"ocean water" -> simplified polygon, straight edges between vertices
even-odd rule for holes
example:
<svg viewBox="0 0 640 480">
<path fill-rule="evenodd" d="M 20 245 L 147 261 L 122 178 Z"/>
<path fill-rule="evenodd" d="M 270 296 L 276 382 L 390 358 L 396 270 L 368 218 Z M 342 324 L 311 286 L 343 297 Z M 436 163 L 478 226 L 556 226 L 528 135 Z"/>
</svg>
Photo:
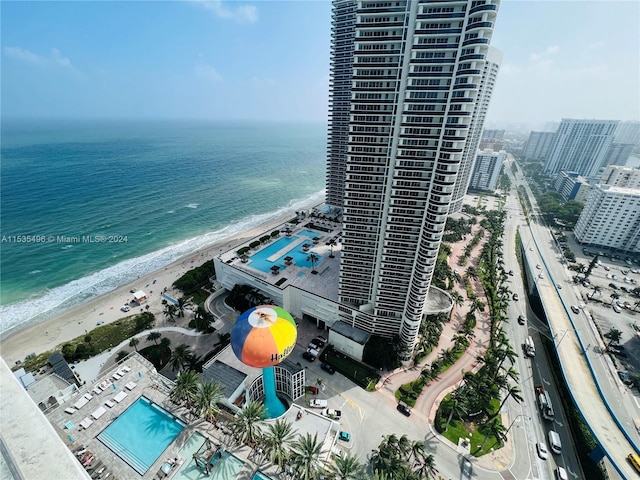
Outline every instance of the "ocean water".
<svg viewBox="0 0 640 480">
<path fill-rule="evenodd" d="M 300 124 L 222 123 L 187 121 L 37 121 L 3 119 L 1 128 L 0 213 L 0 332 L 6 332 L 19 324 L 39 322 L 161 267 L 206 245 L 263 222 L 288 209 L 300 207 L 311 200 L 321 202 L 324 198 L 326 147 L 326 126 L 322 124 Z"/>
</svg>

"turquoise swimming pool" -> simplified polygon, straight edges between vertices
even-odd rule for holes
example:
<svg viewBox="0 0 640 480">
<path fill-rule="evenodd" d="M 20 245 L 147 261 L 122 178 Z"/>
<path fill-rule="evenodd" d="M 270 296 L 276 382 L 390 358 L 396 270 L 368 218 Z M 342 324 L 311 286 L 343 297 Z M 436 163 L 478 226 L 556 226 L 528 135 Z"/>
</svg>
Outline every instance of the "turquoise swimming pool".
<svg viewBox="0 0 640 480">
<path fill-rule="evenodd" d="M 127 463 L 141 475 L 147 472 L 151 466 L 164 451 L 173 441 L 186 425 L 180 420 L 145 397 L 141 397 L 96 437 L 104 444 Z"/>
<path fill-rule="evenodd" d="M 299 267 L 312 268 L 311 262 L 307 258 L 310 252 L 304 252 L 302 246 L 305 243 L 311 244 L 314 237 L 322 238 L 323 234 L 308 229 L 299 232 L 294 236 L 280 238 L 268 246 L 250 256 L 249 265 L 254 268 L 266 273 L 270 273 L 272 266 L 279 266 L 281 270 L 285 270 L 287 266 L 284 261 L 284 257 L 291 256 L 295 265 Z M 318 259 L 315 263 L 316 269 L 322 261 L 322 255 L 318 255 Z M 276 259 L 273 255 L 277 255 Z M 292 247 L 288 248 L 289 244 Z"/>
<path fill-rule="evenodd" d="M 270 477 L 263 473 L 259 471 L 256 471 L 253 476 L 251 480 L 272 480 L 271 477 Z"/>
<path fill-rule="evenodd" d="M 205 474 L 201 469 L 197 467 L 193 459 L 193 455 L 202 444 L 205 438 L 202 434 L 196 431 L 189 439 L 178 455 L 186 461 L 171 479 L 173 480 L 236 480 L 244 467 L 245 463 L 234 455 L 226 451 L 222 452 L 221 455 L 216 455 L 212 460 L 212 470 L 209 475 Z"/>
</svg>

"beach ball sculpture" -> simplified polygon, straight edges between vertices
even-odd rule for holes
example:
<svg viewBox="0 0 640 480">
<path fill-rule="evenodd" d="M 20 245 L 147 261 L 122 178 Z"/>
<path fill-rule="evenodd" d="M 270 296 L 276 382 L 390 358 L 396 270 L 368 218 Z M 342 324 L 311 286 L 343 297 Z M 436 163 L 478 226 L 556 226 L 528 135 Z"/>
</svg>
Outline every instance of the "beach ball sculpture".
<svg viewBox="0 0 640 480">
<path fill-rule="evenodd" d="M 231 332 L 231 345 L 235 355 L 244 364 L 253 367 L 263 369 L 263 380 L 265 391 L 265 405 L 269 417 L 274 418 L 281 415 L 286 409 L 276 394 L 273 367 L 286 358 L 294 349 L 297 337 L 297 329 L 295 321 L 287 311 L 279 307 L 271 305 L 261 305 L 248 310 L 239 316 Z"/>
</svg>

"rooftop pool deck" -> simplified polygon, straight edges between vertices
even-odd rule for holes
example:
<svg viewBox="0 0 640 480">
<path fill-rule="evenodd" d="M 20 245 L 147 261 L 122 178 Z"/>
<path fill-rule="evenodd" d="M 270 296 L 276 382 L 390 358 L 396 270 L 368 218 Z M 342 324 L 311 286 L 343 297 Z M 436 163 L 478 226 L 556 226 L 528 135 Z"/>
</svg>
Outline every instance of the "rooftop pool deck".
<svg viewBox="0 0 640 480">
<path fill-rule="evenodd" d="M 206 474 L 203 470 L 196 465 L 193 455 L 202 445 L 205 440 L 204 436 L 196 431 L 189 439 L 179 453 L 180 457 L 184 459 L 184 462 L 172 478 L 172 480 L 237 480 L 245 467 L 245 462 L 240 459 L 228 451 L 225 451 L 223 445 L 219 455 L 214 456 L 210 469 L 210 473 Z"/>
</svg>

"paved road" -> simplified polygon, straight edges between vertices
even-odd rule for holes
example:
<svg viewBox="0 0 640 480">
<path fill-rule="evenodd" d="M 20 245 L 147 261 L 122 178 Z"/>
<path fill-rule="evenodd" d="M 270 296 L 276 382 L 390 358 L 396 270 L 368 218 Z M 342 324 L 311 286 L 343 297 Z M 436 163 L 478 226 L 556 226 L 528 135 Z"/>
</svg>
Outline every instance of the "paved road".
<svg viewBox="0 0 640 480">
<path fill-rule="evenodd" d="M 597 351 L 585 347 L 596 345 L 603 346 L 585 312 L 574 315 L 569 308 L 579 302 L 575 290 L 566 282 L 570 276 L 568 271 L 559 261 L 559 251 L 547 228 L 532 220 L 530 225 L 519 229 L 525 246 L 531 244 L 532 251 L 525 249 L 526 259 L 529 263 L 530 270 L 536 271 L 535 265 L 539 263 L 546 278 L 536 280 L 536 285 L 541 297 L 569 389 L 575 401 L 592 431 L 619 472 L 625 478 L 634 478 L 638 475 L 625 458 L 628 453 L 638 449 L 623 435 L 606 406 L 598 390 L 600 388 L 605 398 L 621 396 L 620 389 L 616 387 L 615 376 Z M 628 424 L 631 413 L 623 405 L 630 406 L 630 402 L 622 393 L 623 400 L 609 405 Z M 529 197 L 534 209 L 534 219 L 540 214 L 531 192 Z M 518 175 L 515 184 L 528 187 L 522 176 Z M 588 359 L 593 369 L 589 369 Z"/>
</svg>

